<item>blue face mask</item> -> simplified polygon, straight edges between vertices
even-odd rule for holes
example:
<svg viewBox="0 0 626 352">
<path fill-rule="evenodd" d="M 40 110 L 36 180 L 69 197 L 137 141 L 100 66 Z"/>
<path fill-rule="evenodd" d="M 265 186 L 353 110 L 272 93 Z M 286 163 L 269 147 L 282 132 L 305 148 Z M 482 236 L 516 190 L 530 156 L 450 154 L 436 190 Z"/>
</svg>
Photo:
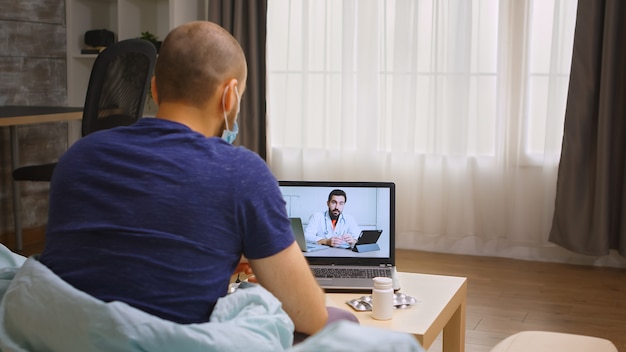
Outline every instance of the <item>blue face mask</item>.
<svg viewBox="0 0 626 352">
<path fill-rule="evenodd" d="M 228 124 L 227 116 L 225 108 L 225 97 L 229 87 L 227 86 L 224 93 L 222 100 L 222 104 L 224 112 L 224 116 L 226 129 L 224 130 L 221 138 L 230 144 L 232 144 L 236 138 L 238 133 L 238 125 L 237 120 L 240 109 L 240 97 L 237 86 L 235 86 L 235 91 L 237 98 L 237 108 L 236 112 L 235 121 L 232 130 L 229 129 Z"/>
</svg>

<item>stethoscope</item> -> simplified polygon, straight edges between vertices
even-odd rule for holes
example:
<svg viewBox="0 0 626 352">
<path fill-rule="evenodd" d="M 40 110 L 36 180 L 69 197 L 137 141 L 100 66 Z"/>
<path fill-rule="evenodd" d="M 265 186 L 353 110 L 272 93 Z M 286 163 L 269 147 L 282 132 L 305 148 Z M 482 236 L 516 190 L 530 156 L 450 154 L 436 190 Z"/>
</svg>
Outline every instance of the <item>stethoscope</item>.
<svg viewBox="0 0 626 352">
<path fill-rule="evenodd" d="M 334 233 L 333 231 L 329 230 L 329 223 L 331 222 L 329 212 L 327 211 L 325 211 L 324 220 L 325 224 L 325 228 L 324 235 L 326 235 L 330 232 Z M 338 218 L 337 222 L 338 224 L 340 220 L 343 219 L 342 214 L 340 214 L 339 218 Z"/>
</svg>

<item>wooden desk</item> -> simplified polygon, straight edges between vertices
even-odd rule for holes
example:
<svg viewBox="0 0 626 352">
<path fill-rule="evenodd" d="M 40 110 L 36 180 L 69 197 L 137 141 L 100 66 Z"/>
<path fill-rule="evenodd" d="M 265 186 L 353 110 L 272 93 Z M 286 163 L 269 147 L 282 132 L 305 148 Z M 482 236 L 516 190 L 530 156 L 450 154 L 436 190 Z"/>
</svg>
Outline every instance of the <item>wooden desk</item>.
<svg viewBox="0 0 626 352">
<path fill-rule="evenodd" d="M 82 119 L 83 107 L 62 107 L 40 106 L 0 106 L 0 127 L 10 127 L 11 170 L 15 170 L 19 165 L 19 147 L 17 131 L 17 126 L 20 125 L 61 121 L 78 120 Z M 16 242 L 16 248 L 18 251 L 22 250 L 22 232 L 20 216 L 21 208 L 20 189 L 16 182 L 11 178 L 12 182 L 15 230 Z"/>
<path fill-rule="evenodd" d="M 82 119 L 83 107 L 60 107 L 38 106 L 0 106 L 0 127 L 50 122 L 74 120 L 78 120 Z"/>
<path fill-rule="evenodd" d="M 393 319 L 386 321 L 375 320 L 371 316 L 371 311 L 361 312 L 355 311 L 344 302 L 365 295 L 356 293 L 326 293 L 326 304 L 353 312 L 362 326 L 363 325 L 409 333 L 415 336 L 424 349 L 428 349 L 443 330 L 443 352 L 464 352 L 465 346 L 465 332 L 467 285 L 467 279 L 462 277 L 406 273 L 398 272 L 401 285 L 401 292 L 415 298 L 419 301 L 409 309 L 394 310 Z"/>
</svg>

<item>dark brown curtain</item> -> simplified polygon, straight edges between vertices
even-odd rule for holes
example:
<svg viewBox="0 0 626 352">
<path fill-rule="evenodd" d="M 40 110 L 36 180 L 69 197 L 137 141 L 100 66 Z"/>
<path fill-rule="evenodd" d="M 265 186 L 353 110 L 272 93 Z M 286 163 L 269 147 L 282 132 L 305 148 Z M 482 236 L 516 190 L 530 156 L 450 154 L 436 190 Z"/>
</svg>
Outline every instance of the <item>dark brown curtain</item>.
<svg viewBox="0 0 626 352">
<path fill-rule="evenodd" d="M 626 256 L 626 26 L 621 24 L 626 17 L 626 0 L 579 0 L 577 15 L 569 89 L 566 110 L 562 151 L 558 174 L 555 210 L 549 241 L 575 252 L 588 255 L 607 255 L 610 249 L 616 249 L 622 256 Z"/>
<path fill-rule="evenodd" d="M 235 144 L 244 146 L 249 149 L 256 152 L 265 160 L 267 156 L 266 108 L 266 24 L 267 0 L 208 0 L 208 20 L 215 23 L 219 24 L 230 32 L 239 42 L 243 49 L 247 59 L 248 69 L 247 88 L 243 98 L 238 122 L 240 128 Z"/>
</svg>

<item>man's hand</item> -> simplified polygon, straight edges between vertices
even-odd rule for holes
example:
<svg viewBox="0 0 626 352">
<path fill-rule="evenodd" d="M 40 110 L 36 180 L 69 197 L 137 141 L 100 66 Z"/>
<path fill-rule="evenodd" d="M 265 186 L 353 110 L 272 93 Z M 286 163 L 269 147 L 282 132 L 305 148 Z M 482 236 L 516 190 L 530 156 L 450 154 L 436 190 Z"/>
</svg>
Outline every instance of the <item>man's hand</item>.
<svg viewBox="0 0 626 352">
<path fill-rule="evenodd" d="M 338 236 L 334 237 L 331 237 L 331 246 L 335 247 L 343 245 L 345 242 L 343 238 Z"/>
<path fill-rule="evenodd" d="M 356 244 L 356 239 L 350 234 L 347 233 L 342 236 L 342 240 L 349 244 L 350 246 L 354 246 L 355 242 Z"/>
<path fill-rule="evenodd" d="M 318 244 L 323 245 L 332 246 L 332 238 L 324 238 L 317 241 Z"/>
<path fill-rule="evenodd" d="M 258 282 L 249 263 L 248 262 L 245 258 L 242 258 L 242 259 L 235 269 L 234 275 L 237 275 L 238 279 L 240 274 L 244 274 L 248 277 L 241 279 L 242 281 L 247 279 L 250 283 L 251 282 L 257 283 Z"/>
</svg>

